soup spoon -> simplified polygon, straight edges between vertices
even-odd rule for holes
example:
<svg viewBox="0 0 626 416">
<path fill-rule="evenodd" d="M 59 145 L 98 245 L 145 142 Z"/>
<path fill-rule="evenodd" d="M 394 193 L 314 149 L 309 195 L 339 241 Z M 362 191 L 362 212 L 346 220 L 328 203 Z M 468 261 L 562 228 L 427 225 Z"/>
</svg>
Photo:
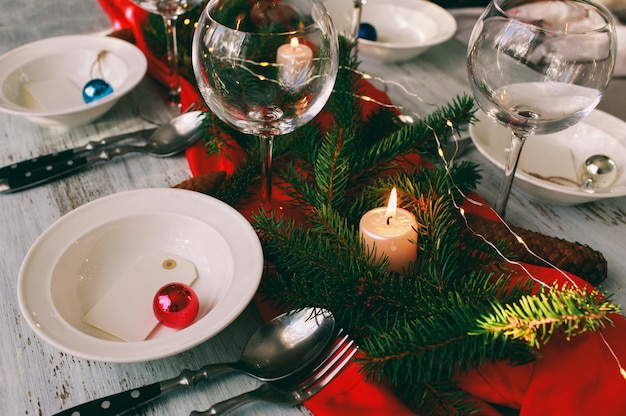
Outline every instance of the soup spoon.
<svg viewBox="0 0 626 416">
<path fill-rule="evenodd" d="M 116 415 L 143 404 L 182 387 L 192 387 L 202 380 L 209 380 L 214 377 L 229 372 L 242 372 L 263 381 L 276 381 L 294 374 L 310 366 L 330 345 L 335 333 L 335 320 L 331 313 L 323 309 L 305 308 L 300 310 L 286 313 L 277 317 L 260 327 L 247 341 L 240 359 L 236 362 L 211 364 L 194 371 L 190 370 L 183 370 L 178 377 L 112 395 L 79 405 L 56 414 L 55 416 L 95 416 Z"/>
<path fill-rule="evenodd" d="M 204 113 L 200 111 L 191 111 L 179 115 L 155 130 L 147 139 L 131 136 L 119 136 L 115 139 L 93 142 L 76 149 L 67 150 L 62 152 L 67 157 L 61 157 L 57 154 L 45 155 L 38 158 L 17 163 L 0 169 L 0 192 L 12 192 L 19 191 L 48 182 L 53 179 L 72 173 L 95 163 L 110 160 L 114 157 L 133 152 L 141 152 L 157 157 L 167 157 L 175 155 L 192 145 L 199 138 L 201 131 L 200 127 L 204 118 Z M 138 142 L 146 142 L 142 145 L 132 144 Z"/>
</svg>

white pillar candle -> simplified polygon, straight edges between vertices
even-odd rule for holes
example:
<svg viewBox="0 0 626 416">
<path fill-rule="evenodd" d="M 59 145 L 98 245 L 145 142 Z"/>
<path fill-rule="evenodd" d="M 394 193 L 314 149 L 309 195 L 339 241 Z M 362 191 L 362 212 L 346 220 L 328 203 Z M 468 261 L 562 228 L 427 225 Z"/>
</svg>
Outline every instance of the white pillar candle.
<svg viewBox="0 0 626 416">
<path fill-rule="evenodd" d="M 395 188 L 391 192 L 388 206 L 373 209 L 364 214 L 360 221 L 359 231 L 366 244 L 368 250 L 375 250 L 377 259 L 385 255 L 389 258 L 389 271 L 400 272 L 406 269 L 410 262 L 415 262 L 417 258 L 417 224 L 415 218 L 409 211 L 397 207 L 397 192 Z"/>
<path fill-rule="evenodd" d="M 288 87 L 294 89 L 299 88 L 308 78 L 308 73 L 313 57 L 313 51 L 309 46 L 300 43 L 295 36 L 289 44 L 285 44 L 280 46 L 277 51 L 277 63 L 279 67 L 280 77 L 280 81 Z"/>
</svg>

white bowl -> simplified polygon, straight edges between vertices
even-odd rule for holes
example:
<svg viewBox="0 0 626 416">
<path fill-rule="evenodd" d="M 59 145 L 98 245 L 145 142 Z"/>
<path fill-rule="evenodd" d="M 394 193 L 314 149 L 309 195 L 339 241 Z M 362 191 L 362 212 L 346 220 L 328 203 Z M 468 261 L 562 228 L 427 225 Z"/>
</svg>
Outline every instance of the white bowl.
<svg viewBox="0 0 626 416">
<path fill-rule="evenodd" d="M 626 196 L 626 175 L 623 171 L 626 167 L 626 122 L 599 110 L 594 110 L 578 124 L 558 133 L 528 137 L 522 151 L 513 185 L 537 201 L 560 205 L 572 205 L 590 202 L 600 199 Z M 469 130 L 473 142 L 481 153 L 490 161 L 503 170 L 506 156 L 510 146 L 511 134 L 508 130 L 490 118 L 480 110 L 477 114 L 479 121 L 471 125 Z M 619 170 L 616 180 L 611 187 L 592 192 L 586 191 L 579 186 L 583 166 L 586 159 L 594 154 L 603 154 L 611 157 L 615 162 Z"/>
<path fill-rule="evenodd" d="M 143 53 L 135 46 L 127 42 L 116 38 L 96 35 L 78 35 L 49 38 L 30 43 L 12 50 L 0 57 L 0 110 L 13 114 L 22 116 L 38 124 L 49 126 L 73 127 L 94 121 L 106 112 L 122 97 L 136 86 L 143 78 L 147 69 L 147 61 Z M 82 88 L 92 78 L 102 78 L 113 86 L 113 93 L 87 104 L 83 102 Z M 102 51 L 106 51 L 99 61 L 97 56 Z"/>
<path fill-rule="evenodd" d="M 362 39 L 358 40 L 359 55 L 378 59 L 385 62 L 396 62 L 408 60 L 417 56 L 431 47 L 447 41 L 456 33 L 457 25 L 455 18 L 443 8 L 431 2 L 423 0 L 368 0 L 363 6 L 361 22 L 372 24 L 377 32 L 377 41 Z"/>
<path fill-rule="evenodd" d="M 23 316 L 38 336 L 64 352 L 87 359 L 110 362 L 140 362 L 169 356 L 193 347 L 212 337 L 236 319 L 250 302 L 259 285 L 263 266 L 262 249 L 256 233 L 247 220 L 233 208 L 218 200 L 196 192 L 173 189 L 145 189 L 119 193 L 98 199 L 73 210 L 51 225 L 35 242 L 24 259 L 18 278 L 18 299 Z M 152 299 L 158 290 L 131 290 L 133 285 L 144 289 L 148 284 L 139 285 L 131 272 L 138 270 L 137 261 L 153 253 L 177 256 L 181 264 L 194 264 L 197 276 L 192 286 L 200 301 L 199 311 L 192 325 L 178 331 L 158 324 L 152 313 Z M 110 309 L 122 309 L 130 323 L 147 314 L 148 319 L 140 322 L 147 337 L 131 341 L 124 341 L 99 328 L 85 323 L 86 314 L 99 302 L 109 296 L 113 289 L 117 297 Z M 140 309 L 135 310 L 141 296 L 148 299 Z M 113 323 L 128 328 L 122 319 Z M 153 280 L 158 273 L 144 273 Z M 132 303 L 134 312 L 127 306 Z"/>
</svg>

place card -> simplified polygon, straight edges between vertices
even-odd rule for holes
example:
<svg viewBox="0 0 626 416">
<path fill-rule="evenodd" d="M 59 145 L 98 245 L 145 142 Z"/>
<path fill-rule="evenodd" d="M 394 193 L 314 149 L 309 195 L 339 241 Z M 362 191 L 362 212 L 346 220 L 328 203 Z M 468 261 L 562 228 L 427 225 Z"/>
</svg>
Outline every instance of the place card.
<svg viewBox="0 0 626 416">
<path fill-rule="evenodd" d="M 167 284 L 176 282 L 191 285 L 197 277 L 197 272 L 194 264 L 190 261 L 174 254 L 162 251 L 144 253 L 88 312 L 83 318 L 84 322 L 123 340 L 131 342 L 145 340 L 159 323 L 153 312 L 153 299 L 160 288 Z"/>
<path fill-rule="evenodd" d="M 528 140 L 524 147 L 520 158 L 519 167 L 523 172 L 540 179 L 561 185 L 571 187 L 577 187 L 579 182 L 578 174 L 571 151 L 563 146 L 550 143 L 548 138 L 541 138 L 541 140 Z"/>
<path fill-rule="evenodd" d="M 21 92 L 21 104 L 28 108 L 51 111 L 74 107 L 84 104 L 81 90 L 71 81 L 64 77 L 54 77 L 52 78 L 29 82 L 22 85 Z"/>
</svg>

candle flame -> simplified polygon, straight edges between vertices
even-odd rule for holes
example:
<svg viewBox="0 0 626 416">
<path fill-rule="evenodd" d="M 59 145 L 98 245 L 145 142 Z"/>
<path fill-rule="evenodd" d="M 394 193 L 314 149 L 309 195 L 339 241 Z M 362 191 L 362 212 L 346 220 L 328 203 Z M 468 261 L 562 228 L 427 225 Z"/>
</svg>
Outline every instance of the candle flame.
<svg viewBox="0 0 626 416">
<path fill-rule="evenodd" d="M 389 223 L 389 219 L 395 217 L 396 213 L 397 203 L 397 191 L 395 187 L 391 191 L 388 204 L 386 212 L 387 223 Z"/>
<path fill-rule="evenodd" d="M 296 48 L 299 46 L 299 42 L 297 38 L 292 38 L 290 42 L 291 47 L 295 49 Z"/>
</svg>

